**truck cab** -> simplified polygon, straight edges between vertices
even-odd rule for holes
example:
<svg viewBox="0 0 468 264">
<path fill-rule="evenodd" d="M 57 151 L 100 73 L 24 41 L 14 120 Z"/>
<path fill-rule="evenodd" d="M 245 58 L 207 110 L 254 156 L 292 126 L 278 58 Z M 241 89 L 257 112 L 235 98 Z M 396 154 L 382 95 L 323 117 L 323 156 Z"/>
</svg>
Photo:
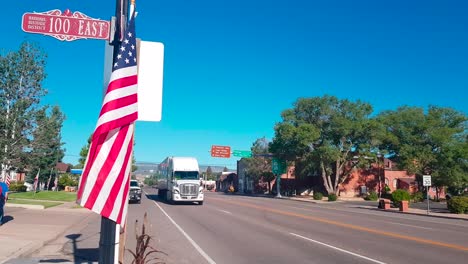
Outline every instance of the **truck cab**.
<svg viewBox="0 0 468 264">
<path fill-rule="evenodd" d="M 203 188 L 199 176 L 199 167 L 196 158 L 190 157 L 167 157 L 160 165 L 160 176 L 158 179 L 158 193 L 159 197 L 171 203 L 178 202 L 196 202 L 200 205 L 202 205 L 204 200 Z"/>
</svg>

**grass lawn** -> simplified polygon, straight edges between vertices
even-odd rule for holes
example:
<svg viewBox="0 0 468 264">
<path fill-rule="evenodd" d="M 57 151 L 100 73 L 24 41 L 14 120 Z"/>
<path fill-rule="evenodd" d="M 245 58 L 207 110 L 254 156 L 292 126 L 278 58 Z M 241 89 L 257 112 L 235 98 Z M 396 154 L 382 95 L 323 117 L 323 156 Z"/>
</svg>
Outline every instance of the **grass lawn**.
<svg viewBox="0 0 468 264">
<path fill-rule="evenodd" d="M 34 194 L 34 192 L 25 192 L 13 193 L 9 193 L 8 197 L 12 199 L 23 199 L 38 200 L 42 200 L 59 201 L 68 202 L 75 201 L 76 199 L 76 193 L 72 192 L 67 192 L 61 191 L 57 192 L 53 191 L 41 191 Z"/>
<path fill-rule="evenodd" d="M 45 209 L 46 208 L 52 207 L 55 206 L 60 205 L 63 203 L 57 202 L 42 201 L 26 200 L 10 199 L 6 202 L 8 203 L 15 204 L 22 204 L 39 205 L 43 205 Z"/>
</svg>

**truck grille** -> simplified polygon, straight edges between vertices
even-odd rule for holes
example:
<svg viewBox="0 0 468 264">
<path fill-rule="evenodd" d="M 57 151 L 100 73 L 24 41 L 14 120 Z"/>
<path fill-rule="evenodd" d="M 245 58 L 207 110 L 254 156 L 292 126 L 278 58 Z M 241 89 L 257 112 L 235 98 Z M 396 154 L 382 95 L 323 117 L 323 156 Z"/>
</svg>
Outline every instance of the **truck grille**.
<svg viewBox="0 0 468 264">
<path fill-rule="evenodd" d="M 199 185 L 197 184 L 184 184 L 180 185 L 180 191 L 181 195 L 197 195 L 198 193 Z"/>
</svg>

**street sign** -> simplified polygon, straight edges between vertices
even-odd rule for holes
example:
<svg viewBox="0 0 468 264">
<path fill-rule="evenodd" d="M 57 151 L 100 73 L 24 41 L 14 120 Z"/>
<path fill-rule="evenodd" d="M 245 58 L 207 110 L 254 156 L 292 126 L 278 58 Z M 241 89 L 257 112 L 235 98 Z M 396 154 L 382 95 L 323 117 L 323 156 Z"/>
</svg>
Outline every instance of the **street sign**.
<svg viewBox="0 0 468 264">
<path fill-rule="evenodd" d="M 71 41 L 79 39 L 85 39 L 89 38 L 96 39 L 109 39 L 110 23 L 111 22 L 92 18 L 78 11 L 72 12 L 67 9 L 62 13 L 59 9 L 36 13 L 24 13 L 22 19 L 22 30 L 26 32 L 46 35 L 51 36 L 62 41 Z"/>
<path fill-rule="evenodd" d="M 222 146 L 212 145 L 211 150 L 211 156 L 214 157 L 226 158 L 230 158 L 231 152 L 231 148 L 228 146 Z"/>
<path fill-rule="evenodd" d="M 272 172 L 275 174 L 282 174 L 286 172 L 286 165 L 285 161 L 274 158 L 272 160 Z"/>
<path fill-rule="evenodd" d="M 247 157 L 252 157 L 252 152 L 250 151 L 237 150 L 233 150 L 233 156 L 240 157 L 244 157 L 249 158 Z"/>
<path fill-rule="evenodd" d="M 433 185 L 431 183 L 431 176 L 429 175 L 423 175 L 423 186 L 429 186 Z"/>
</svg>

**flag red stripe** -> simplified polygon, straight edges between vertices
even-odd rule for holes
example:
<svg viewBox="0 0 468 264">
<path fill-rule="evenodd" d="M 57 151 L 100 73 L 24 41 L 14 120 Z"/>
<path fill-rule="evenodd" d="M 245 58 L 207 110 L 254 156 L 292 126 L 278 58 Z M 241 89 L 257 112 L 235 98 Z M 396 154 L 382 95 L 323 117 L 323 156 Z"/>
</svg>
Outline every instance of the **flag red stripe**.
<svg viewBox="0 0 468 264">
<path fill-rule="evenodd" d="M 119 130 L 116 138 L 112 146 L 108 156 L 105 161 L 101 169 L 98 174 L 97 178 L 89 195 L 85 204 L 86 208 L 92 209 L 107 178 L 121 150 L 124 141 L 126 137 L 129 127 L 128 125 L 123 127 Z"/>
<path fill-rule="evenodd" d="M 128 206 L 124 203 L 128 203 L 129 187 L 129 181 L 130 177 L 127 178 L 127 183 L 125 186 L 124 192 L 122 198 L 121 204 L 118 216 L 116 220 L 116 222 L 121 224 L 123 226 L 125 225 L 125 221 L 124 223 L 122 223 L 122 219 L 123 213 L 125 206 Z"/>
<path fill-rule="evenodd" d="M 103 105 L 99 116 L 101 117 L 104 114 L 113 110 L 133 104 L 137 103 L 137 94 L 133 94 L 128 96 L 127 96 L 110 101 Z"/>
<path fill-rule="evenodd" d="M 95 139 L 94 137 L 98 137 L 100 134 L 129 124 L 137 120 L 138 116 L 138 114 L 139 113 L 135 112 L 128 115 L 122 117 L 102 124 L 98 127 L 96 129 L 93 135 L 93 140 Z"/>
<path fill-rule="evenodd" d="M 130 140 L 128 146 L 124 161 L 121 168 L 120 172 L 116 180 L 115 181 L 104 206 L 101 213 L 103 216 L 109 218 L 109 217 L 113 210 L 114 206 L 115 203 L 119 193 L 121 190 L 122 183 L 127 175 L 125 175 L 127 166 L 129 162 L 133 147 L 133 140 Z"/>
<path fill-rule="evenodd" d="M 125 88 L 132 85 L 136 85 L 138 80 L 137 75 L 131 75 L 131 76 L 119 78 L 109 83 L 107 90 L 107 93 L 111 92 L 111 91 L 123 88 Z"/>
<path fill-rule="evenodd" d="M 104 133 L 106 134 L 101 134 L 99 138 L 90 145 L 89 154 L 87 159 L 86 166 L 83 171 L 81 176 L 81 180 L 79 188 L 77 195 L 77 199 L 80 200 L 81 198 L 86 185 L 87 185 L 87 179 L 91 168 L 94 163 L 97 156 L 100 151 L 103 144 L 108 135 L 108 133 Z"/>
</svg>

